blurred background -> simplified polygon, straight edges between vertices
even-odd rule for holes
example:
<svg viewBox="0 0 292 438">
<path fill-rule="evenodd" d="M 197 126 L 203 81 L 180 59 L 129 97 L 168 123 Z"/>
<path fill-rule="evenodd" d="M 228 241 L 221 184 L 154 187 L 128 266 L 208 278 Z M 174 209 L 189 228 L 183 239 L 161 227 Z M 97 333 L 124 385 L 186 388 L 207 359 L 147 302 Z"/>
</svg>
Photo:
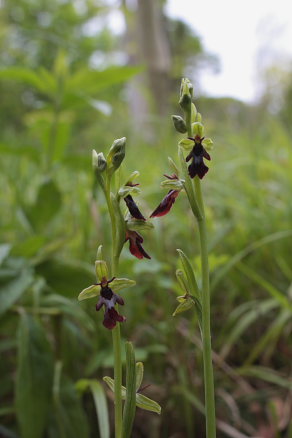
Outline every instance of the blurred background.
<svg viewBox="0 0 292 438">
<path fill-rule="evenodd" d="M 167 156 L 176 160 L 178 136 L 172 125 L 170 114 L 181 114 L 177 103 L 181 77 L 186 75 L 194 82 L 197 109 L 202 113 L 206 135 L 214 140 L 210 170 L 203 183 L 208 220 L 212 300 L 212 324 L 218 427 L 218 437 L 288 438 L 292 436 L 291 414 L 292 364 L 291 334 L 292 320 L 291 216 L 292 75 L 291 22 L 287 1 L 269 2 L 209 2 L 137 0 L 0 0 L 0 85 L 1 95 L 0 134 L 1 234 L 0 257 L 0 400 L 0 436 L 10 438 L 86 438 L 98 436 L 98 421 L 91 392 L 81 390 L 80 379 L 97 379 L 114 374 L 111 335 L 102 325 L 102 315 L 96 313 L 94 300 L 77 303 L 78 292 L 94 282 L 93 265 L 98 245 L 103 244 L 109 255 L 110 241 L 109 219 L 102 194 L 95 188 L 91 165 L 91 148 L 106 153 L 115 138 L 127 136 L 127 154 L 120 175 L 122 182 L 134 170 L 139 170 L 142 193 L 137 200 L 144 215 L 149 215 L 166 193 L 160 186 L 162 175 L 169 172 Z M 161 416 L 137 409 L 133 437 L 169 438 L 204 437 L 202 358 L 198 325 L 192 311 L 173 317 L 177 295 L 181 294 L 174 272 L 179 266 L 176 248 L 182 248 L 192 260 L 200 280 L 198 235 L 185 196 L 179 196 L 169 216 L 154 221 L 155 229 L 144 234 L 144 248 L 153 258 L 140 261 L 131 256 L 126 245 L 122 253 L 120 275 L 135 279 L 138 286 L 124 293 L 127 322 L 122 325 L 122 337 L 134 342 L 137 359 L 145 363 L 145 394 L 162 405 Z M 107 396 L 109 413 L 112 423 L 113 405 L 111 393 L 103 386 Z"/>
</svg>

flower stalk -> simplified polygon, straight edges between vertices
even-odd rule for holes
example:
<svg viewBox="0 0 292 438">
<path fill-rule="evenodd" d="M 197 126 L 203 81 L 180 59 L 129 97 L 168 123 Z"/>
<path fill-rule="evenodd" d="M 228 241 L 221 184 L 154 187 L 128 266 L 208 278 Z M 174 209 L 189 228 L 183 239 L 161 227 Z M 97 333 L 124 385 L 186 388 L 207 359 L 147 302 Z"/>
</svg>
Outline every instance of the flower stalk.
<svg viewBox="0 0 292 438">
<path fill-rule="evenodd" d="M 195 193 L 193 198 L 191 195 L 191 200 L 195 199 L 197 205 L 192 210 L 197 220 L 199 230 L 201 259 L 202 283 L 201 294 L 202 316 L 201 328 L 203 348 L 204 379 L 205 397 L 206 425 L 206 434 L 207 438 L 216 438 L 216 432 L 215 400 L 214 393 L 214 383 L 212 359 L 211 338 L 210 303 L 209 268 L 207 238 L 207 229 L 204 208 L 204 204 L 201 187 L 201 182 L 198 176 L 195 176 L 191 183 Z M 187 133 L 189 138 L 193 137 L 192 118 L 192 104 L 185 109 Z M 200 214 L 196 214 L 198 206 Z"/>
</svg>

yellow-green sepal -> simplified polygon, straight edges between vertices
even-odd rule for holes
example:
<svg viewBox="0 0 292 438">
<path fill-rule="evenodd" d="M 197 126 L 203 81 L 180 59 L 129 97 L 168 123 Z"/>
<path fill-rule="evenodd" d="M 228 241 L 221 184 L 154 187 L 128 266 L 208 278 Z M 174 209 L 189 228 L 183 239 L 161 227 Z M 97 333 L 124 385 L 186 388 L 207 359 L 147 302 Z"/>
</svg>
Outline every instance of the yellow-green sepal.
<svg viewBox="0 0 292 438">
<path fill-rule="evenodd" d="M 200 122 L 194 122 L 193 124 L 192 122 L 192 127 L 193 137 L 198 136 L 202 138 L 204 135 L 204 127 L 202 123 Z"/>
<path fill-rule="evenodd" d="M 81 291 L 78 297 L 78 301 L 80 301 L 98 296 L 100 295 L 100 286 L 98 285 L 92 285 L 87 288 Z"/>
<path fill-rule="evenodd" d="M 108 279 L 109 275 L 107 264 L 104 260 L 96 260 L 95 263 L 95 270 L 98 283 L 105 279 Z"/>
<path fill-rule="evenodd" d="M 117 292 L 125 288 L 128 288 L 136 285 L 136 281 L 125 278 L 115 278 L 110 284 L 110 288 L 115 292 Z"/>
</svg>

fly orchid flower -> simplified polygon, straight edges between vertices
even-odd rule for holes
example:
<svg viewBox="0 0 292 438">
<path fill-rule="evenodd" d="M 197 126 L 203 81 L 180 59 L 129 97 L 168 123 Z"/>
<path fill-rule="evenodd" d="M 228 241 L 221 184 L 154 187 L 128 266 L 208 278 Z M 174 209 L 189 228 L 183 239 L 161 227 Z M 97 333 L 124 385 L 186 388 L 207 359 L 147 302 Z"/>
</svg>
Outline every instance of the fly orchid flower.
<svg viewBox="0 0 292 438">
<path fill-rule="evenodd" d="M 142 236 L 136 231 L 127 229 L 126 233 L 126 237 L 125 241 L 129 240 L 129 249 L 132 255 L 133 255 L 139 259 L 148 258 L 146 259 L 151 259 L 151 258 L 147 253 L 142 246 L 142 244 L 144 240 Z"/>
<path fill-rule="evenodd" d="M 196 135 L 195 138 L 189 137 L 187 138 L 195 143 L 190 153 L 186 158 L 187 163 L 192 159 L 191 163 L 188 167 L 189 174 L 192 179 L 197 175 L 202 179 L 209 169 L 204 163 L 203 158 L 210 160 L 212 159 L 204 147 L 202 143 L 205 138 L 198 135 Z"/>
<path fill-rule="evenodd" d="M 171 189 L 163 199 L 156 209 L 153 212 L 150 216 L 150 218 L 155 217 L 161 217 L 165 215 L 169 212 L 173 205 L 183 186 L 182 182 L 178 177 L 176 174 L 168 175 L 163 175 L 169 180 L 162 183 L 163 188 L 164 187 L 172 188 Z"/>
<path fill-rule="evenodd" d="M 145 221 L 146 220 L 145 218 L 140 211 L 137 205 L 130 194 L 125 197 L 124 196 L 124 200 L 132 217 L 133 217 L 136 219 Z"/>
<path fill-rule="evenodd" d="M 95 264 L 96 277 L 98 282 L 85 289 L 79 294 L 78 301 L 99 296 L 99 299 L 96 305 L 96 310 L 99 311 L 104 306 L 105 310 L 104 314 L 103 325 L 110 330 L 114 328 L 117 322 L 122 322 L 126 320 L 126 318 L 118 313 L 115 307 L 116 304 L 124 305 L 124 299 L 115 293 L 120 290 L 135 285 L 135 281 L 124 278 L 116 278 L 114 277 L 108 281 L 108 271 L 106 262 L 102 260 L 97 260 Z"/>
</svg>

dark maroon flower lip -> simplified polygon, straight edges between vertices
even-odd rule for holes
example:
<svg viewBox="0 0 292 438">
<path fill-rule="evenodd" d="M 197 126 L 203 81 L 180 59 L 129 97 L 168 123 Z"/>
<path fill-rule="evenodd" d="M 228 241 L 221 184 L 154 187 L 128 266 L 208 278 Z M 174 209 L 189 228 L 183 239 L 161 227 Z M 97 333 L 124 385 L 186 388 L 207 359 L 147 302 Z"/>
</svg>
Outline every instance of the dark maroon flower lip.
<svg viewBox="0 0 292 438">
<path fill-rule="evenodd" d="M 146 259 L 151 259 L 151 258 L 147 253 L 142 246 L 142 244 L 144 240 L 143 238 L 138 232 L 130 230 L 126 230 L 126 237 L 125 241 L 129 240 L 129 249 L 132 255 L 133 255 L 139 259 L 148 258 Z"/>
<path fill-rule="evenodd" d="M 146 220 L 140 211 L 137 205 L 133 199 L 131 195 L 127 195 L 124 199 L 124 201 L 125 201 L 129 211 L 133 218 L 141 220 L 145 221 Z"/>
<path fill-rule="evenodd" d="M 194 146 L 192 150 L 186 158 L 186 163 L 192 159 L 191 163 L 188 167 L 188 171 L 191 178 L 194 178 L 197 174 L 200 179 L 202 179 L 209 169 L 204 163 L 203 158 L 208 160 L 212 160 L 210 156 L 203 146 L 202 144 L 203 138 L 196 136 L 195 138 L 187 137 L 195 142 Z"/>
<path fill-rule="evenodd" d="M 150 216 L 150 218 L 155 217 L 161 217 L 165 215 L 169 212 L 173 205 L 180 191 L 178 190 L 170 190 L 167 195 L 166 195 L 158 206 L 153 212 Z"/>
<path fill-rule="evenodd" d="M 111 330 L 115 327 L 117 322 L 123 322 L 127 319 L 125 317 L 119 314 L 115 308 L 115 304 L 117 303 L 124 306 L 124 300 L 119 295 L 115 294 L 112 290 L 108 285 L 114 278 L 109 281 L 103 281 L 99 284 L 101 287 L 100 297 L 96 305 L 96 310 L 99 311 L 104 305 L 105 311 L 104 315 L 103 324 L 106 328 Z"/>
</svg>

